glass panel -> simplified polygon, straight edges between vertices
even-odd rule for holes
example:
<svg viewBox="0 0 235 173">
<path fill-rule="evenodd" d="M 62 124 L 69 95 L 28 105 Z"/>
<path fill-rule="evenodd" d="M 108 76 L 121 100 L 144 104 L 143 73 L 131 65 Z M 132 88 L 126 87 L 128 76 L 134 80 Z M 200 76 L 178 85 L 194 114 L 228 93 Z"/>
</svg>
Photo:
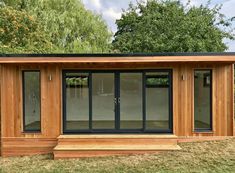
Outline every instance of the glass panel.
<svg viewBox="0 0 235 173">
<path fill-rule="evenodd" d="M 112 73 L 93 73 L 92 76 L 92 128 L 95 129 L 114 129 L 115 127 L 115 114 L 114 93 L 114 74 Z"/>
<path fill-rule="evenodd" d="M 24 72 L 23 73 L 23 78 L 24 100 L 24 130 L 27 131 L 40 131 L 41 126 L 40 117 L 40 72 L 38 71 L 26 71 Z"/>
<path fill-rule="evenodd" d="M 120 76 L 120 128 L 123 129 L 139 129 L 143 128 L 143 122 L 142 99 L 142 73 L 121 73 Z"/>
<path fill-rule="evenodd" d="M 194 123 L 195 129 L 211 129 L 211 71 L 209 70 L 196 70 L 194 76 Z"/>
<path fill-rule="evenodd" d="M 146 78 L 146 86 L 149 87 L 168 87 L 169 85 L 169 83 L 168 72 L 162 73 L 164 72 L 158 72 L 156 73 L 147 73 Z"/>
<path fill-rule="evenodd" d="M 76 130 L 89 129 L 89 77 L 88 73 L 66 73 L 65 79 L 66 85 L 66 130 Z"/>
<path fill-rule="evenodd" d="M 169 86 L 170 88 L 169 83 L 170 83 L 169 78 L 169 72 L 153 72 L 149 73 L 146 73 L 146 129 L 150 130 L 157 129 L 170 129 L 169 124 Z M 151 82 L 151 85 L 148 85 L 148 81 L 150 78 L 152 82 L 153 80 L 154 86 Z"/>
</svg>

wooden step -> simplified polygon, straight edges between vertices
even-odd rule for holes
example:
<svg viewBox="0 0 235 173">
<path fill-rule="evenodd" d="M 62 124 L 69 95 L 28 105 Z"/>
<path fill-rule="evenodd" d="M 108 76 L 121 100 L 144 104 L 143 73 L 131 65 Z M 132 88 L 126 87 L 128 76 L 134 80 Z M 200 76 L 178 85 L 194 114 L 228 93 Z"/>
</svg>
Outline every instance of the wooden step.
<svg viewBox="0 0 235 173">
<path fill-rule="evenodd" d="M 163 151 L 165 151 L 180 150 L 181 148 L 177 145 L 59 145 L 54 148 L 54 159 L 68 158 L 72 158 L 93 157 L 99 157 L 115 155 L 137 154 L 156 153 Z"/>
<path fill-rule="evenodd" d="M 62 151 L 60 150 L 67 151 L 77 151 L 75 150 L 84 151 L 88 150 L 95 151 L 112 150 L 132 150 L 136 151 L 136 150 L 140 151 L 144 151 L 151 150 L 149 151 L 158 150 L 156 151 L 161 150 L 161 151 L 168 150 L 177 150 L 181 148 L 177 145 L 59 145 L 54 148 L 54 151 Z"/>
<path fill-rule="evenodd" d="M 152 144 L 156 145 L 167 144 L 172 145 L 177 144 L 177 137 L 173 135 L 162 136 L 160 135 L 62 135 L 58 137 L 58 144 L 61 145 L 68 145 L 72 144 L 83 145 L 124 145 L 132 144 L 139 145 L 152 145 Z"/>
<path fill-rule="evenodd" d="M 177 144 L 177 136 L 171 135 L 139 135 L 133 134 L 135 135 L 62 135 L 58 137 L 58 142 L 57 146 L 53 149 L 54 157 L 55 159 L 66 158 L 70 158 L 93 157 L 98 157 L 116 155 L 137 154 L 152 153 L 156 153 L 164 151 L 177 150 L 181 149 Z"/>
</svg>

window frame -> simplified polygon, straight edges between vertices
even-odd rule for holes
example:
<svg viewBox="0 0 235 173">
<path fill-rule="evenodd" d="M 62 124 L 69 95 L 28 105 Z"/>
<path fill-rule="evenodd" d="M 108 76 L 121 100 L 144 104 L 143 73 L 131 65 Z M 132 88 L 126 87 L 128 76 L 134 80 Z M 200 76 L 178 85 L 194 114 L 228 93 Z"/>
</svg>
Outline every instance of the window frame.
<svg viewBox="0 0 235 173">
<path fill-rule="evenodd" d="M 193 70 L 193 132 L 198 133 L 202 132 L 209 133 L 213 132 L 213 69 L 211 68 L 196 68 L 194 69 Z M 210 73 L 210 83 L 209 87 L 208 85 L 205 86 L 205 79 L 203 79 L 203 85 L 204 87 L 208 87 L 210 88 L 210 98 L 209 96 L 210 102 L 210 127 L 208 128 L 196 128 L 195 125 L 195 72 L 198 71 L 209 71 Z M 204 74 L 203 78 L 205 76 Z"/>
<path fill-rule="evenodd" d="M 30 70 L 22 70 L 22 111 L 23 115 L 22 113 L 23 119 L 23 133 L 41 133 L 42 128 L 42 124 L 41 109 L 41 71 L 39 70 L 34 70 L 28 69 Z M 26 129 L 26 125 L 25 108 L 25 73 L 28 72 L 39 72 L 39 110 L 40 110 L 39 114 L 40 120 L 40 129 L 38 130 L 32 130 Z"/>
<path fill-rule="evenodd" d="M 67 134 L 79 132 L 84 133 L 89 132 L 91 128 L 92 124 L 91 119 L 92 121 L 91 110 L 92 112 L 91 106 L 92 102 L 91 97 L 92 87 L 91 82 L 91 76 L 90 72 L 86 70 L 82 71 L 78 70 L 62 70 L 62 123 L 62 130 L 63 134 L 69 133 Z M 84 129 L 80 129 L 72 130 L 67 128 L 67 123 L 66 125 L 67 119 L 66 112 L 67 108 L 67 104 L 66 99 L 67 96 L 66 91 L 67 86 L 66 81 L 66 74 L 68 73 L 84 73 L 83 75 L 84 77 L 84 74 L 87 74 L 88 79 L 87 83 L 88 81 L 87 89 L 88 87 L 88 128 Z"/>
<path fill-rule="evenodd" d="M 136 70 L 91 70 L 83 69 L 85 70 L 75 69 L 62 69 L 62 125 L 62 133 L 65 134 L 86 134 L 84 133 L 93 134 L 129 134 L 133 133 L 138 134 L 168 133 L 172 134 L 174 133 L 173 124 L 173 68 L 160 68 L 158 69 Z M 119 87 L 120 83 L 119 82 L 121 73 L 142 73 L 142 111 L 143 117 L 142 121 L 143 125 L 143 128 L 139 129 L 119 129 L 120 123 L 120 113 L 119 115 L 120 104 L 118 104 L 115 111 L 116 111 L 115 120 L 115 129 L 93 129 L 92 126 L 92 116 L 93 118 L 92 111 L 92 74 L 95 73 L 114 73 L 115 75 L 115 87 Z M 66 128 L 66 83 L 65 81 L 66 73 L 75 73 L 89 73 L 89 125 L 89 129 L 87 129 L 71 130 Z M 169 92 L 169 129 L 146 129 L 146 92 L 145 90 L 149 87 L 146 87 L 146 73 L 148 73 L 149 72 L 168 72 L 169 76 L 169 84 L 168 88 Z M 119 92 L 117 88 L 115 88 L 115 95 L 119 97 L 120 91 Z"/>
</svg>

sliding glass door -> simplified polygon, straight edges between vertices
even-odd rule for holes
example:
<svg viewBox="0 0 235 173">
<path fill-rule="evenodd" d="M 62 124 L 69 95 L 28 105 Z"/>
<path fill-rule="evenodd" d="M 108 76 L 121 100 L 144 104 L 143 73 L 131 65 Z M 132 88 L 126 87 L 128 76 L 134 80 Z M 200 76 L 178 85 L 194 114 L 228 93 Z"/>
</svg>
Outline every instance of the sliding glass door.
<svg viewBox="0 0 235 173">
<path fill-rule="evenodd" d="M 89 88 L 90 84 L 89 79 L 89 73 L 72 72 L 70 73 L 65 73 L 64 80 L 64 93 L 63 91 L 64 97 L 63 105 L 64 115 L 64 119 L 64 129 L 71 131 L 88 130 L 89 128 Z"/>
<path fill-rule="evenodd" d="M 120 73 L 119 99 L 120 109 L 120 129 L 143 129 L 143 88 L 142 81 L 143 81 L 142 77 L 142 73 Z"/>
<path fill-rule="evenodd" d="M 94 130 L 97 129 L 115 129 L 115 102 L 114 104 L 115 95 L 114 90 L 115 92 L 115 83 L 114 85 L 115 78 L 114 73 L 92 73 L 92 95 L 91 93 L 92 99 L 92 127 Z"/>
<path fill-rule="evenodd" d="M 171 131 L 172 122 L 171 117 L 171 86 L 171 76 L 169 72 L 170 71 L 160 71 L 158 72 L 146 72 L 145 75 L 145 99 L 146 97 L 145 103 L 146 107 L 145 116 L 146 117 L 145 126 L 146 130 L 153 130 L 158 129 L 158 131 Z"/>
<path fill-rule="evenodd" d="M 69 71 L 63 71 L 63 129 L 64 133 L 155 133 L 160 132 L 165 133 L 172 132 L 172 104 L 171 91 L 172 87 L 171 70 L 136 71 L 107 71 L 103 72 L 99 71 L 81 71 L 71 70 Z"/>
</svg>

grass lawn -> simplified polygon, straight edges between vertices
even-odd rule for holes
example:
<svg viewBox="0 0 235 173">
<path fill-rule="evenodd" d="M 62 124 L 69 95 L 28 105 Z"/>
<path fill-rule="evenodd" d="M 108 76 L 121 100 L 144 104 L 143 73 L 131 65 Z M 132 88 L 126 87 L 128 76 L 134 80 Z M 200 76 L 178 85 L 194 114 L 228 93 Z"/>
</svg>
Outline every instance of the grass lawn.
<svg viewBox="0 0 235 173">
<path fill-rule="evenodd" d="M 107 172 L 126 172 L 130 173 L 147 172 L 223 172 L 221 173 L 230 172 L 235 172 L 235 138 L 220 141 L 197 142 L 193 143 L 184 143 L 179 145 L 184 149 L 179 151 L 167 152 L 159 154 L 144 155 L 122 156 L 98 158 L 75 159 L 65 160 L 52 160 L 52 155 L 43 155 L 28 157 L 4 158 L 0 158 L 0 172 L 14 173 L 15 172 L 64 172 L 82 172 L 87 173 L 92 172 L 98 172 L 102 173 Z"/>
</svg>

